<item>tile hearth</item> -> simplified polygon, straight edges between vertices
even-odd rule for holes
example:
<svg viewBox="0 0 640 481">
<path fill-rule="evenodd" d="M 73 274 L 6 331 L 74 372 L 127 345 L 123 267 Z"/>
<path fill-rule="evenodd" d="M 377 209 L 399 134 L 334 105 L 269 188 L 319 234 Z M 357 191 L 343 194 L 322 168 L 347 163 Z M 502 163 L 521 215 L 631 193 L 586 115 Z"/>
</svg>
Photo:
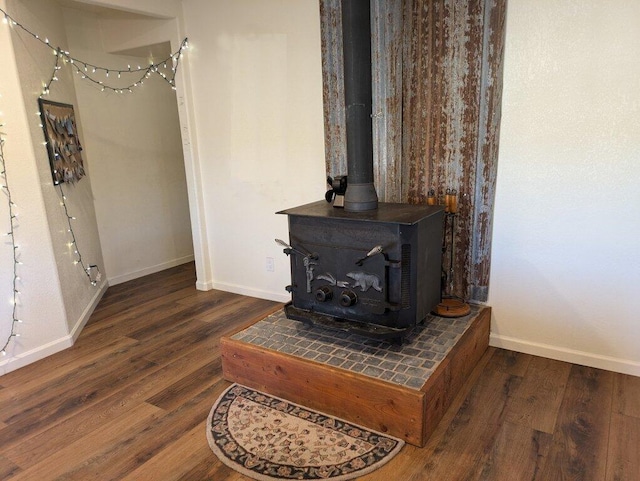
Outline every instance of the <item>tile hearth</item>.
<svg viewBox="0 0 640 481">
<path fill-rule="evenodd" d="M 466 331 L 480 311 L 483 306 L 471 306 L 471 314 L 460 318 L 445 318 L 429 315 L 422 325 L 416 326 L 400 345 L 368 338 L 357 334 L 315 326 L 309 326 L 299 321 L 286 318 L 284 311 L 280 310 L 232 336 L 234 340 L 255 345 L 271 350 L 339 368 L 409 388 L 419 390 Z"/>
</svg>

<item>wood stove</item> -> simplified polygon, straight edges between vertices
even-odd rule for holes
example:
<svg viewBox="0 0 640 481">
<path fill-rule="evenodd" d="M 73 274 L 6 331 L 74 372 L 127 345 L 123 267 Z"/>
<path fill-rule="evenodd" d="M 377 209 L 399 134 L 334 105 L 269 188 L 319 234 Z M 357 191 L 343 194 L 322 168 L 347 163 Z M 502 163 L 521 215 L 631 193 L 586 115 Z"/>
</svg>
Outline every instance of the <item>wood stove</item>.
<svg viewBox="0 0 640 481">
<path fill-rule="evenodd" d="M 348 176 L 340 176 L 339 191 L 344 190 L 343 208 L 337 208 L 326 202 L 322 201 L 282 211 L 289 219 L 289 245 L 280 240 L 291 260 L 291 284 L 287 289 L 292 293 L 292 302 L 285 307 L 286 316 L 298 320 L 351 330 L 381 338 L 402 338 L 407 331 L 424 319 L 440 300 L 443 215 L 444 207 L 379 203 L 373 182 L 371 37 L 371 19 L 370 0 L 342 0 L 342 22 L 347 160 Z M 334 187 L 327 200 L 336 194 L 334 181 L 328 180 Z"/>
<path fill-rule="evenodd" d="M 379 203 L 376 210 L 354 213 L 339 209 L 324 201 L 320 201 L 280 212 L 288 215 L 290 247 L 284 251 L 290 255 L 292 284 L 286 288 L 292 295 L 292 302 L 285 307 L 286 316 L 301 321 L 354 331 L 377 338 L 402 338 L 406 332 L 424 319 L 440 300 L 442 243 L 443 207 L 385 203 Z"/>
</svg>

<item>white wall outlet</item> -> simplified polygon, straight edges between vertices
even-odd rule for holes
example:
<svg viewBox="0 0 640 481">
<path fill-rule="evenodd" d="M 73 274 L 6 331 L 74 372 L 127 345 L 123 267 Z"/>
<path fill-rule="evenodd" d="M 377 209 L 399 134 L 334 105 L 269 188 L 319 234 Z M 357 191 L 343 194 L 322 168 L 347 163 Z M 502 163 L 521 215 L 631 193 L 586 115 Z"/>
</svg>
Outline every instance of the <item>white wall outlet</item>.
<svg viewBox="0 0 640 481">
<path fill-rule="evenodd" d="M 275 270 L 275 262 L 273 257 L 266 257 L 266 271 L 269 272 L 274 272 Z"/>
</svg>

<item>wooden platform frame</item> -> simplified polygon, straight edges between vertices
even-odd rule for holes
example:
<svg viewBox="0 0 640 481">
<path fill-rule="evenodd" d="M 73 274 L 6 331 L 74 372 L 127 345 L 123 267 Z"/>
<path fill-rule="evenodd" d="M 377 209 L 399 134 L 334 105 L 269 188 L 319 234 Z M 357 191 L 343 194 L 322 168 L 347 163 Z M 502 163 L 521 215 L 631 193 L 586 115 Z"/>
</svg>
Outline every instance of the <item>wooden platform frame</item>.
<svg viewBox="0 0 640 481">
<path fill-rule="evenodd" d="M 226 379 L 343 419 L 402 439 L 411 444 L 422 447 L 435 429 L 461 387 L 485 351 L 488 347 L 491 312 L 491 307 L 482 307 L 470 326 L 419 390 L 405 387 L 360 374 L 233 339 L 229 336 L 221 338 L 221 348 L 223 375 Z"/>
</svg>

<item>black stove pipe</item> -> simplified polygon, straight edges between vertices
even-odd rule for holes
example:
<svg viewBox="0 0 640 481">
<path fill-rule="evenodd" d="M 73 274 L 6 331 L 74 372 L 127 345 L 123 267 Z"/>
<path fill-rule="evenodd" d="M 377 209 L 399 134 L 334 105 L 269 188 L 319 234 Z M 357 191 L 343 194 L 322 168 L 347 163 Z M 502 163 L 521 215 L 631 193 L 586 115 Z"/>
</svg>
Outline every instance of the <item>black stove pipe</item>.
<svg viewBox="0 0 640 481">
<path fill-rule="evenodd" d="M 370 0 L 342 0 L 342 20 L 345 100 L 347 149 L 348 182 L 344 200 L 344 209 L 352 212 L 375 210 L 378 206 L 378 199 L 373 181 L 372 99 L 371 30 L 371 15 Z"/>
</svg>

